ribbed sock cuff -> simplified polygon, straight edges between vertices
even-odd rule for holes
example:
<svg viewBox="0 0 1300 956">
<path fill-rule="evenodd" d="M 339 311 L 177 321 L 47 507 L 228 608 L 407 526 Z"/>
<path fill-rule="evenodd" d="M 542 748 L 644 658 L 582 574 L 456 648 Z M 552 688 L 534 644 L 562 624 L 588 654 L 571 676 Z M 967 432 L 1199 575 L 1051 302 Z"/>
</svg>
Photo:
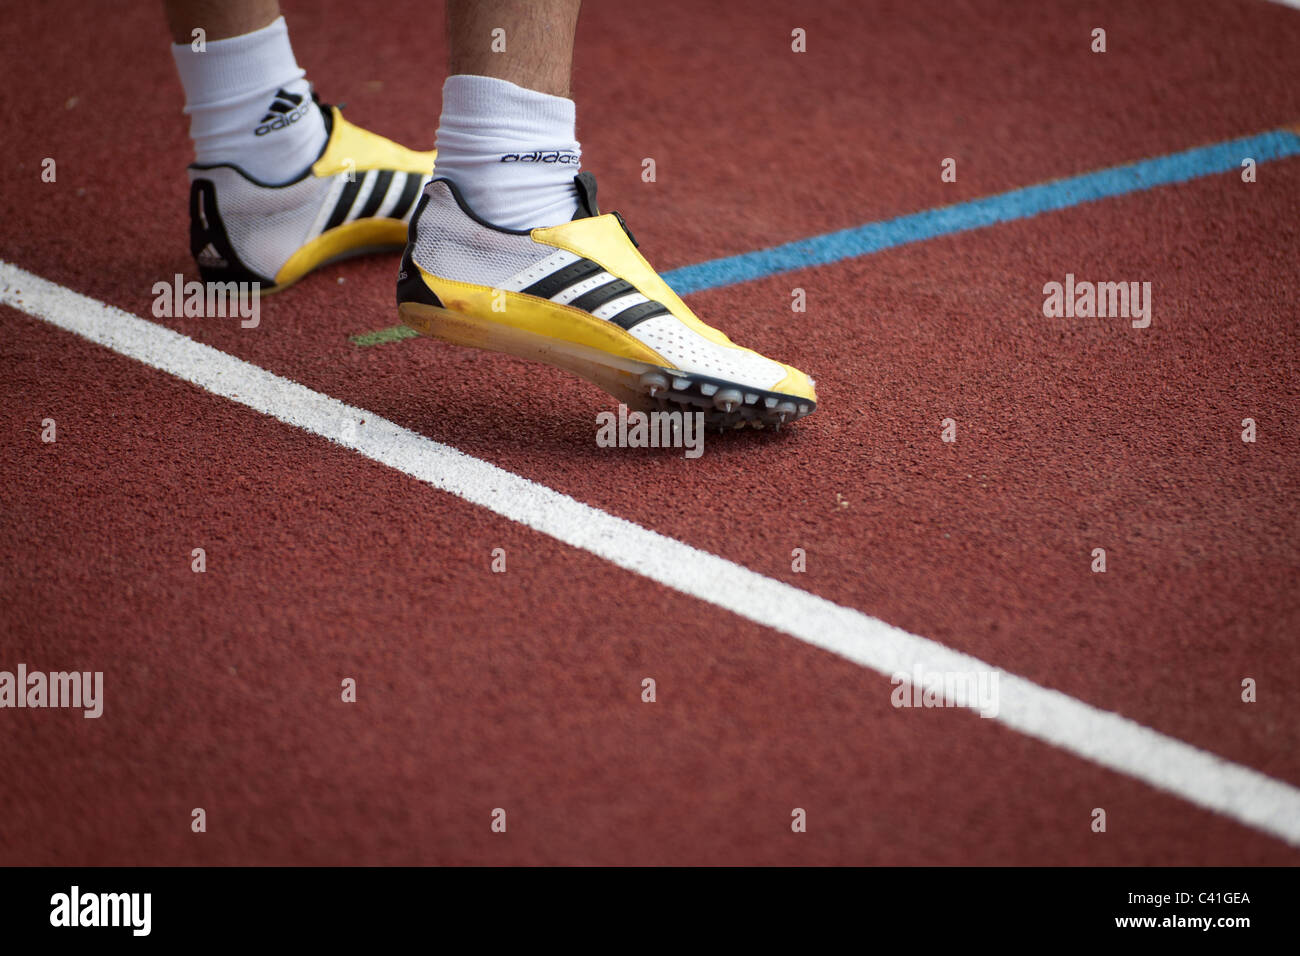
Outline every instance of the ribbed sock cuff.
<svg viewBox="0 0 1300 956">
<path fill-rule="evenodd" d="M 571 99 L 537 92 L 497 78 L 473 75 L 452 75 L 444 82 L 442 113 L 444 121 L 450 119 L 461 129 L 490 132 L 494 138 L 505 139 L 518 137 L 530 139 L 540 134 L 568 141 L 576 139 L 576 107 Z"/>
<path fill-rule="evenodd" d="M 295 60 L 284 18 L 279 17 L 269 25 L 247 34 L 207 42 L 204 52 L 196 51 L 188 44 L 173 44 L 171 50 L 186 96 L 187 112 L 196 107 L 227 105 L 258 96 L 301 79 L 306 75 Z"/>
</svg>

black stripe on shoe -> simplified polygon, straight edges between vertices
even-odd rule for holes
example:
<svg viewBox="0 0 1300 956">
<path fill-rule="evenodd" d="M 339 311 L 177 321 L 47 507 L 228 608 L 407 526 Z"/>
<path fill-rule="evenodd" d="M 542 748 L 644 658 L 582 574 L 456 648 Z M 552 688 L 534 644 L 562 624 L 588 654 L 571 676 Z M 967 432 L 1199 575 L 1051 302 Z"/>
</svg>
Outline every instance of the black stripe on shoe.
<svg viewBox="0 0 1300 956">
<path fill-rule="evenodd" d="M 548 299 L 579 282 L 603 271 L 603 267 L 590 259 L 581 259 L 562 268 L 522 290 L 522 293 Z"/>
<path fill-rule="evenodd" d="M 406 179 L 402 192 L 394 208 L 387 214 L 388 218 L 403 219 L 415 200 L 420 190 L 421 175 L 416 173 L 405 173 Z"/>
<path fill-rule="evenodd" d="M 387 195 L 393 176 L 393 172 L 389 170 L 383 170 L 378 173 L 368 198 L 364 206 L 355 218 L 360 219 L 372 217 L 377 213 Z"/>
<path fill-rule="evenodd" d="M 593 312 L 598 308 L 616 299 L 637 291 L 631 284 L 621 279 L 613 280 L 585 293 L 567 304 L 588 312 Z"/>
<path fill-rule="evenodd" d="M 611 317 L 609 321 L 627 330 L 648 319 L 663 314 L 671 314 L 669 309 L 657 301 L 652 300 L 631 306 Z"/>
<path fill-rule="evenodd" d="M 351 181 L 347 182 L 343 189 L 340 197 L 328 221 L 322 231 L 324 233 L 342 224 L 346 218 L 364 181 L 365 176 L 358 178 L 354 174 Z"/>
</svg>

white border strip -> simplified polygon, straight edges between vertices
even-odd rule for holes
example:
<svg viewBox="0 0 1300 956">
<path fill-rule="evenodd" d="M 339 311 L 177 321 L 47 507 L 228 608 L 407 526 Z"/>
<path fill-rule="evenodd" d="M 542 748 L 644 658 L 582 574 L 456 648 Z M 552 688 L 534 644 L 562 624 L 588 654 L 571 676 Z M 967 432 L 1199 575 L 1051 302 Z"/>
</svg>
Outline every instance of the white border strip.
<svg viewBox="0 0 1300 956">
<path fill-rule="evenodd" d="M 1300 847 L 1300 789 L 1124 718 L 1001 670 L 986 663 L 602 511 L 529 480 L 158 325 L 82 295 L 0 260 L 0 302 L 276 419 L 348 447 L 362 455 L 661 584 L 838 655 L 887 676 L 922 672 L 996 673 L 999 693 L 997 720 L 1014 729 Z"/>
</svg>

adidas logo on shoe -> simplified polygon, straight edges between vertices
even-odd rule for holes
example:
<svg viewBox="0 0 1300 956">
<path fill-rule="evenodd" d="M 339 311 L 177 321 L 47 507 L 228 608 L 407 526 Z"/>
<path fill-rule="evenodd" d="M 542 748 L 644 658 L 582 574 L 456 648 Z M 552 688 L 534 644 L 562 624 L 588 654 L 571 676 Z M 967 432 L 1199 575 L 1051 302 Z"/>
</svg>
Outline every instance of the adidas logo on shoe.
<svg viewBox="0 0 1300 956">
<path fill-rule="evenodd" d="M 213 245 L 209 243 L 197 254 L 196 261 L 201 265 L 215 267 L 224 267 L 228 266 L 227 260 L 216 251 Z"/>
<path fill-rule="evenodd" d="M 255 135 L 262 136 L 270 132 L 288 127 L 302 118 L 306 113 L 312 104 L 310 100 L 306 100 L 303 95 L 295 94 L 279 89 L 275 95 L 266 113 L 255 130 Z"/>
</svg>

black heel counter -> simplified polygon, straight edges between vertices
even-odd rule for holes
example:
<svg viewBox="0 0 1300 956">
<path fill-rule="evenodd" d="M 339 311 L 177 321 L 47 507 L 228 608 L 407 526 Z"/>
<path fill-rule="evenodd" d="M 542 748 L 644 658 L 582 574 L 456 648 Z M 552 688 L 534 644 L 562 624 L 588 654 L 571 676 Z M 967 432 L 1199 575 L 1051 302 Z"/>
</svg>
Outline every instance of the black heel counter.
<svg viewBox="0 0 1300 956">
<path fill-rule="evenodd" d="M 408 228 L 408 241 L 401 260 L 396 289 L 396 301 L 399 306 L 405 302 L 415 302 L 441 308 L 443 304 L 423 280 L 413 258 L 413 253 L 417 240 L 417 225 L 422 212 L 430 199 L 426 193 L 420 199 L 411 217 Z"/>
<path fill-rule="evenodd" d="M 203 280 L 217 282 L 259 282 L 263 288 L 271 288 L 274 284 L 272 279 L 257 274 L 243 264 L 231 245 L 218 209 L 214 183 L 206 179 L 195 179 L 191 185 L 189 209 L 190 215 L 190 248 Z"/>
</svg>

